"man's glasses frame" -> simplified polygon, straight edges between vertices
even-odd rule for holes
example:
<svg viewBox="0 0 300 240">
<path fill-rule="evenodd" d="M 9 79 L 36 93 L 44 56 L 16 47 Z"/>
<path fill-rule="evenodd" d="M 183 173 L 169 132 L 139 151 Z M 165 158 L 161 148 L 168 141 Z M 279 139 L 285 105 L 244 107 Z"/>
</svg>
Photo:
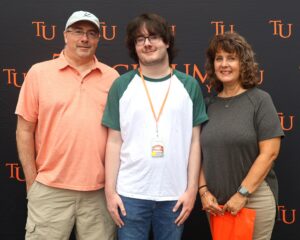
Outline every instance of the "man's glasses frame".
<svg viewBox="0 0 300 240">
<path fill-rule="evenodd" d="M 65 32 L 68 32 L 74 35 L 74 36 L 80 38 L 78 37 L 83 37 L 85 35 L 88 37 L 86 38 L 93 39 L 98 39 L 99 37 L 99 32 L 91 30 L 87 31 L 84 31 L 80 29 L 69 29 Z"/>
<path fill-rule="evenodd" d="M 135 42 L 137 46 L 143 46 L 145 44 L 146 40 L 147 38 L 148 40 L 151 44 L 155 44 L 162 39 L 161 38 L 159 35 L 150 35 L 148 36 L 140 36 L 135 39 Z"/>
</svg>

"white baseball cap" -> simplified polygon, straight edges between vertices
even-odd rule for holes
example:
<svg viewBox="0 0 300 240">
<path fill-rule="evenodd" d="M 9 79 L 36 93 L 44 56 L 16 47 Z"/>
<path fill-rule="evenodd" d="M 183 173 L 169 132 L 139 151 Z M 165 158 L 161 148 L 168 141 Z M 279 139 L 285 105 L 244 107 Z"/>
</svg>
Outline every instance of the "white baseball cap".
<svg viewBox="0 0 300 240">
<path fill-rule="evenodd" d="M 76 11 L 70 16 L 66 24 L 65 30 L 70 26 L 75 23 L 79 21 L 88 21 L 94 24 L 99 30 L 100 26 L 100 23 L 98 18 L 93 14 L 89 12 L 85 11 Z"/>
</svg>

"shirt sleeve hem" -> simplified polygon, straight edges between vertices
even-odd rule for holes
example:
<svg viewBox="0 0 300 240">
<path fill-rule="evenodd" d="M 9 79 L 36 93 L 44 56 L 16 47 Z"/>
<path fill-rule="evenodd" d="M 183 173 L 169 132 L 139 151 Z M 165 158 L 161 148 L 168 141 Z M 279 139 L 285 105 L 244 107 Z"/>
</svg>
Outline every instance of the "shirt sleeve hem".
<svg viewBox="0 0 300 240">
<path fill-rule="evenodd" d="M 103 125 L 114 130 L 120 131 L 120 127 L 104 121 L 102 121 L 102 125 Z"/>
</svg>

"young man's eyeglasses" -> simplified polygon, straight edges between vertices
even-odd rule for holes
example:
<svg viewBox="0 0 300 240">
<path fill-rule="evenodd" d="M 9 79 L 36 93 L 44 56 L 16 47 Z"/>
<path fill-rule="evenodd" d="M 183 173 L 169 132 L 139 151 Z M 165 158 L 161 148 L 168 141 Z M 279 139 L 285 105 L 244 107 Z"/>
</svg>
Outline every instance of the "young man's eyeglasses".
<svg viewBox="0 0 300 240">
<path fill-rule="evenodd" d="M 135 42 L 137 46 L 143 46 L 145 43 L 147 38 L 148 40 L 151 44 L 154 44 L 157 43 L 160 39 L 161 41 L 161 37 L 157 35 L 150 35 L 146 37 L 144 36 L 140 36 L 136 38 Z"/>
<path fill-rule="evenodd" d="M 89 30 L 91 31 L 86 31 L 86 32 L 82 30 L 78 29 L 74 29 L 76 30 L 68 30 L 65 32 L 69 32 L 73 35 L 77 37 L 83 37 L 84 35 L 88 36 L 86 37 L 90 39 L 95 39 L 99 38 L 99 33 L 97 31 Z"/>
</svg>

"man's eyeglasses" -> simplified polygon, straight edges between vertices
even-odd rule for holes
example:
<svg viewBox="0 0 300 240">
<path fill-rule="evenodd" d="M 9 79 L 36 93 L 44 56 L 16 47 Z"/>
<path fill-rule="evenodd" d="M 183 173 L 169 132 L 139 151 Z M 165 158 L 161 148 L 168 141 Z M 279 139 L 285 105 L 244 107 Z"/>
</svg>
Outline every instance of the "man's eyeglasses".
<svg viewBox="0 0 300 240">
<path fill-rule="evenodd" d="M 86 31 L 86 32 L 82 30 L 78 29 L 74 29 L 76 30 L 68 30 L 65 32 L 70 32 L 72 34 L 77 37 L 83 37 L 84 35 L 88 36 L 86 37 L 90 39 L 95 39 L 99 38 L 99 33 L 96 31 Z"/>
<path fill-rule="evenodd" d="M 158 42 L 161 38 L 160 36 L 156 35 L 149 35 L 148 37 L 142 36 L 137 37 L 135 40 L 136 45 L 139 46 L 143 46 L 145 43 L 147 38 L 148 40 L 151 44 L 154 44 Z"/>
</svg>

